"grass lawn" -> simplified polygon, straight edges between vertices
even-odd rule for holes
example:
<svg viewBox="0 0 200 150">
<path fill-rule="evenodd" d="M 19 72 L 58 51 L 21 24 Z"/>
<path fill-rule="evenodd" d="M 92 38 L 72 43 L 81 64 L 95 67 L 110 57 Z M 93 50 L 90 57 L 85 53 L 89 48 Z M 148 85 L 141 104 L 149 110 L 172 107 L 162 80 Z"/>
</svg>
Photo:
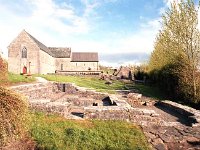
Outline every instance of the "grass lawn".
<svg viewBox="0 0 200 150">
<path fill-rule="evenodd" d="M 140 128 L 130 123 L 123 122 L 119 121 L 101 121 L 95 120 L 91 121 L 87 120 L 81 121 L 71 120 L 67 120 L 61 117 L 53 115 L 45 115 L 42 113 L 33 113 L 32 116 L 32 121 L 30 131 L 32 137 L 37 143 L 37 149 L 54 150 L 113 150 L 145 150 L 149 149 L 146 139 Z"/>
<path fill-rule="evenodd" d="M 121 81 L 113 81 L 113 84 L 109 85 L 106 85 L 104 80 L 99 80 L 99 78 L 90 77 L 84 76 L 86 77 L 74 76 L 70 76 L 52 75 L 39 75 L 42 77 L 48 80 L 52 81 L 63 82 L 67 82 L 74 83 L 79 86 L 84 87 L 91 88 L 95 89 L 100 92 L 115 93 L 114 89 L 115 90 L 137 90 L 142 94 L 145 96 L 150 97 L 161 100 L 166 98 L 164 93 L 160 91 L 157 87 L 148 86 L 140 84 L 130 83 L 125 83 Z"/>
<path fill-rule="evenodd" d="M 34 77 L 26 76 L 18 74 L 8 73 L 8 77 L 7 81 L 0 81 L 0 85 L 11 85 L 21 83 L 25 83 L 34 82 L 35 80 L 35 78 Z"/>
<path fill-rule="evenodd" d="M 167 99 L 167 98 L 164 92 L 163 92 L 157 87 L 144 85 L 142 84 L 134 84 L 130 85 L 130 84 L 125 86 L 129 89 L 135 89 L 139 91 L 139 93 L 140 93 L 144 96 L 153 98 L 158 100 L 162 100 Z"/>
<path fill-rule="evenodd" d="M 35 79 L 36 78 L 32 77 L 28 76 L 30 77 L 26 76 L 17 74 L 9 73 L 8 77 L 8 81 L 11 83 L 24 83 L 25 82 L 26 83 L 35 81 Z"/>
<path fill-rule="evenodd" d="M 115 92 L 112 90 L 125 90 L 127 89 L 125 85 L 125 83 L 118 81 L 113 81 L 113 84 L 109 85 L 106 85 L 104 80 L 99 80 L 99 78 L 90 77 L 84 76 L 86 77 L 76 76 L 69 76 L 53 75 L 41 75 L 39 76 L 43 77 L 48 80 L 52 81 L 63 82 L 67 82 L 74 83 L 79 86 L 84 87 L 96 89 L 98 91 L 103 92 L 107 92 L 111 93 Z"/>
</svg>

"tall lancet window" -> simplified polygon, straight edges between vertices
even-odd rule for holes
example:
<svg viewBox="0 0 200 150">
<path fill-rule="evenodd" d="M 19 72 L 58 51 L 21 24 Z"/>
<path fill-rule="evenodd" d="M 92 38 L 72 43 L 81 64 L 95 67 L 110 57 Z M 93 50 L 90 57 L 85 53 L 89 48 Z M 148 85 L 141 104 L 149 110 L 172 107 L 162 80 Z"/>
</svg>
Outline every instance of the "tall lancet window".
<svg viewBox="0 0 200 150">
<path fill-rule="evenodd" d="M 22 52 L 22 58 L 27 58 L 27 51 L 26 47 L 23 47 Z"/>
</svg>

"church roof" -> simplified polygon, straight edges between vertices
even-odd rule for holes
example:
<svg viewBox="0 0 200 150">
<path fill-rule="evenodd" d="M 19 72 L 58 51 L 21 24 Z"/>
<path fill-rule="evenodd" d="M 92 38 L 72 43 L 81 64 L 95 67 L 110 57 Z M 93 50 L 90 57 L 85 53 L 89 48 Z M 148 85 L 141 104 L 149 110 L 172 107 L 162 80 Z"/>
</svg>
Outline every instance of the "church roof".
<svg viewBox="0 0 200 150">
<path fill-rule="evenodd" d="M 36 43 L 39 48 L 45 52 L 53 57 L 58 58 L 70 58 L 71 50 L 71 48 L 63 47 L 48 47 L 44 45 L 44 44 L 39 41 L 34 37 L 27 32 L 25 31 L 30 38 Z"/>
<path fill-rule="evenodd" d="M 52 54 L 53 52 L 54 57 L 59 58 L 70 58 L 71 52 L 71 48 L 65 47 L 48 47 L 51 52 Z"/>
<path fill-rule="evenodd" d="M 98 53 L 94 52 L 74 52 L 72 53 L 72 57 L 71 61 L 74 62 L 98 62 L 99 61 L 98 58 Z"/>
</svg>

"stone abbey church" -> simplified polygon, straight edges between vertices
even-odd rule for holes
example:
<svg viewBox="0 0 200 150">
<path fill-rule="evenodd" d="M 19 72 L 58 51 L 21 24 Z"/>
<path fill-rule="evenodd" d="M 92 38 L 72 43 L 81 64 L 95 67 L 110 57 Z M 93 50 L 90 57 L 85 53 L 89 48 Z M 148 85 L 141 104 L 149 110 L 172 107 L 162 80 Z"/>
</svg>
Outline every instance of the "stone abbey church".
<svg viewBox="0 0 200 150">
<path fill-rule="evenodd" d="M 99 72 L 99 67 L 98 63 L 99 61 L 98 57 L 98 53 L 90 52 L 71 52 L 71 48 L 65 47 L 48 47 L 43 44 L 27 32 L 24 29 L 11 43 L 8 47 L 8 70 L 11 72 L 19 74 L 22 73 L 39 74 L 43 74 L 59 72 L 70 73 L 78 73 Z"/>
</svg>

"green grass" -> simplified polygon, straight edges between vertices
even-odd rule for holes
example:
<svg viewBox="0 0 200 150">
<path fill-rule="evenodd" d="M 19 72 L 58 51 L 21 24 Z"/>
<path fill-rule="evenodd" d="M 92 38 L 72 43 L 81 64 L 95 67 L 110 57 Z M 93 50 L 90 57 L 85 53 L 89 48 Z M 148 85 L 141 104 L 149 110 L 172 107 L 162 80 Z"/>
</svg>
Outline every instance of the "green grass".
<svg viewBox="0 0 200 150">
<path fill-rule="evenodd" d="M 153 86 L 149 86 L 141 84 L 134 84 L 130 85 L 130 84 L 125 86 L 129 89 L 134 89 L 138 90 L 138 92 L 142 94 L 144 96 L 154 98 L 152 99 L 162 100 L 166 99 L 166 97 L 165 93 L 161 91 L 158 87 Z"/>
<path fill-rule="evenodd" d="M 41 113 L 32 114 L 32 124 L 30 130 L 30 132 L 33 138 L 37 143 L 37 149 L 54 150 L 113 150 L 145 150 L 149 149 L 147 142 L 144 135 L 139 127 L 132 125 L 134 124 L 118 121 L 99 121 L 95 120 L 91 121 L 86 120 L 82 121 L 68 120 L 64 119 L 64 118 L 53 115 L 45 115 Z"/>
<path fill-rule="evenodd" d="M 13 83 L 24 83 L 25 82 L 26 83 L 35 81 L 35 78 L 33 77 L 16 74 L 10 73 L 8 75 L 8 82 Z"/>
<path fill-rule="evenodd" d="M 18 74 L 8 73 L 8 78 L 7 79 L 2 81 L 1 79 L 0 84 L 2 86 L 7 86 L 20 83 L 25 83 L 34 82 L 35 80 L 35 78 L 31 76 L 26 76 Z"/>
<path fill-rule="evenodd" d="M 42 77 L 48 80 L 52 81 L 63 82 L 67 82 L 74 83 L 78 86 L 90 88 L 96 89 L 98 91 L 103 92 L 114 93 L 113 89 L 114 90 L 123 90 L 127 89 L 125 85 L 125 83 L 118 81 L 113 81 L 113 84 L 109 85 L 105 84 L 105 81 L 103 80 L 99 80 L 99 79 L 97 76 L 96 78 L 92 77 L 87 77 L 73 76 L 69 76 L 53 75 L 39 75 Z"/>
<path fill-rule="evenodd" d="M 92 88 L 100 92 L 115 93 L 115 90 L 137 90 L 142 94 L 145 96 L 153 98 L 160 100 L 166 99 L 166 98 L 165 94 L 156 87 L 143 85 L 141 84 L 129 83 L 125 83 L 121 81 L 113 81 L 113 84 L 110 85 L 106 85 L 104 80 L 99 80 L 99 78 L 98 77 L 94 78 L 95 77 L 90 77 L 70 76 L 52 75 L 41 75 L 39 76 L 43 77 L 48 80 L 52 81 L 63 82 L 67 82 L 74 83 L 79 86 L 83 87 Z"/>
</svg>

